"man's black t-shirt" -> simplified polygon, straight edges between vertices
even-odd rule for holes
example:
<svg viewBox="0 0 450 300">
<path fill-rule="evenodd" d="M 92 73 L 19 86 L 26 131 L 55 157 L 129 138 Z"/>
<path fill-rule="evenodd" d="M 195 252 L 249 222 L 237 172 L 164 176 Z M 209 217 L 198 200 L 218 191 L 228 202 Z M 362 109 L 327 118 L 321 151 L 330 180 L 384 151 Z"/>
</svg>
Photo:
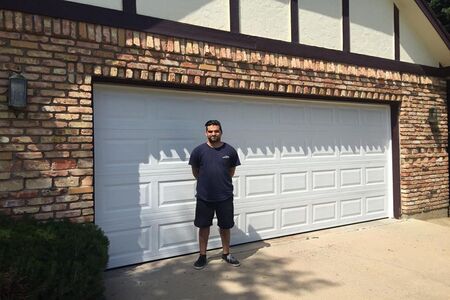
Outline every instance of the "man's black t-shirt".
<svg viewBox="0 0 450 300">
<path fill-rule="evenodd" d="M 189 162 L 192 167 L 200 169 L 197 181 L 197 192 L 196 197 L 201 200 L 213 202 L 218 201 L 222 201 L 233 198 L 233 189 L 232 180 L 228 170 L 241 164 L 236 150 L 231 146 L 225 143 L 221 147 L 215 148 L 210 147 L 207 143 L 205 143 L 198 146 L 192 151 Z"/>
</svg>

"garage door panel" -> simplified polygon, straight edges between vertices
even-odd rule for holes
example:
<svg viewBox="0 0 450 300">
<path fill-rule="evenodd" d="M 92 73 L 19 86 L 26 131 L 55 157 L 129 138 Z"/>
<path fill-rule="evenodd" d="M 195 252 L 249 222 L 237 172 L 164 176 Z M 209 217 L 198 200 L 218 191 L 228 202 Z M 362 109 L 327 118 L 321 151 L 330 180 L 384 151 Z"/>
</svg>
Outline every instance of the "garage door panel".
<svg viewBox="0 0 450 300">
<path fill-rule="evenodd" d="M 281 211 L 281 229 L 285 229 L 292 228 L 296 227 L 297 228 L 307 225 L 308 221 L 308 207 L 305 203 L 304 205 L 298 205 L 290 207 L 282 208 Z"/>
<path fill-rule="evenodd" d="M 307 139 L 303 138 L 307 134 L 302 134 L 302 132 L 298 132 L 298 135 L 300 135 L 300 138 L 294 140 L 291 135 L 287 135 L 281 132 L 278 145 L 280 145 L 279 151 L 280 153 L 280 158 L 282 161 L 285 160 L 290 162 L 295 159 L 304 160 L 308 158 L 311 154 L 310 148 L 311 150 L 310 144 Z"/>
<path fill-rule="evenodd" d="M 184 222 L 163 224 L 159 226 L 159 250 L 162 250 L 172 248 L 176 248 L 190 246 L 197 244 L 197 231 L 192 224 L 194 220 L 189 220 Z"/>
<path fill-rule="evenodd" d="M 363 171 L 361 167 L 356 168 L 340 169 L 340 186 L 341 188 L 362 186 L 361 185 L 363 184 L 363 179 L 362 174 L 363 176 Z"/>
<path fill-rule="evenodd" d="M 208 94 L 153 89 L 116 87 L 107 85 L 94 85 L 95 173 L 95 206 L 96 222 L 113 242 L 110 252 L 109 267 L 150 260 L 197 251 L 197 232 L 193 224 L 195 209 L 195 184 L 188 161 L 192 150 L 205 140 L 203 122 L 209 119 L 220 119 L 224 127 L 224 139 L 237 149 L 241 162 L 233 178 L 236 226 L 233 230 L 232 243 L 240 243 L 389 216 L 388 205 L 391 198 L 389 185 L 390 159 L 389 108 L 381 106 L 337 104 L 231 95 Z M 215 226 L 211 231 L 210 247 L 220 247 L 220 236 Z"/>
<path fill-rule="evenodd" d="M 316 127 L 321 126 L 326 126 L 328 129 L 334 122 L 334 110 L 332 107 L 316 106 L 311 106 L 308 111 L 310 115 L 311 124 Z"/>
<path fill-rule="evenodd" d="M 366 212 L 367 214 L 371 214 L 382 213 L 386 211 L 386 203 L 387 205 L 386 196 L 384 195 L 373 195 L 375 196 L 370 196 L 366 197 Z"/>
<path fill-rule="evenodd" d="M 281 173 L 280 176 L 280 195 L 289 194 L 302 192 L 306 192 L 308 188 L 308 173 L 306 172 L 291 172 L 289 173 Z"/>
<path fill-rule="evenodd" d="M 171 138 L 167 137 L 168 138 L 158 138 L 156 141 L 158 155 L 155 158 L 159 164 L 182 164 L 184 167 L 189 159 L 190 153 L 196 147 L 197 141 L 193 139 L 180 139 L 176 137 Z"/>
<path fill-rule="evenodd" d="M 144 252 L 148 254 L 152 252 L 152 245 L 151 232 L 152 228 L 150 226 L 145 228 L 134 228 L 130 230 L 122 230 L 109 233 L 109 238 L 110 242 L 109 249 L 109 255 L 113 257 L 122 256 L 135 255 L 139 255 Z"/>
<path fill-rule="evenodd" d="M 280 129 L 300 129 L 309 123 L 307 117 L 306 110 L 304 106 L 298 104 L 296 105 L 282 105 L 279 107 L 279 111 Z"/>
<path fill-rule="evenodd" d="M 336 113 L 337 117 L 336 119 L 338 123 L 342 126 L 347 126 L 349 129 L 356 128 L 354 127 L 360 125 L 361 121 L 360 120 L 360 109 L 352 108 L 338 108 L 340 109 L 336 109 Z"/>
<path fill-rule="evenodd" d="M 192 179 L 187 180 L 179 181 L 159 181 L 158 184 L 159 198 L 158 204 L 160 208 L 168 207 L 169 206 L 175 209 L 181 205 L 191 204 L 190 205 L 195 204 L 195 200 L 193 196 L 195 193 L 196 181 Z"/>
<path fill-rule="evenodd" d="M 336 170 L 334 169 L 332 170 L 328 170 L 312 171 L 311 181 L 312 183 L 312 191 L 314 191 L 326 189 L 336 189 L 336 181 L 337 183 L 336 176 Z"/>
<path fill-rule="evenodd" d="M 332 201 L 334 202 L 321 203 L 312 205 L 312 223 L 326 222 L 330 222 L 336 220 L 337 218 L 337 207 L 336 202 Z"/>
<path fill-rule="evenodd" d="M 343 200 L 340 201 L 340 217 L 343 218 L 352 218 L 359 217 L 363 215 L 363 199 L 360 197 L 356 198 L 352 198 Z"/>
</svg>

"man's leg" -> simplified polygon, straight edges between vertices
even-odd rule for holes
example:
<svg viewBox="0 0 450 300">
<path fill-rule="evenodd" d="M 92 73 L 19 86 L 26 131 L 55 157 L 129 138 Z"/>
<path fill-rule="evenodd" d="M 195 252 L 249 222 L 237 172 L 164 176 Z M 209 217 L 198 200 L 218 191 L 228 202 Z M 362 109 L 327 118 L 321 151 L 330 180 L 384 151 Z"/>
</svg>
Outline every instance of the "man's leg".
<svg viewBox="0 0 450 300">
<path fill-rule="evenodd" d="M 203 228 L 199 228 L 199 245 L 200 255 L 206 255 L 207 246 L 209 237 L 210 229 L 210 227 L 205 227 Z"/>
<path fill-rule="evenodd" d="M 224 229 L 220 228 L 220 235 L 222 243 L 223 253 L 225 254 L 229 254 L 230 252 L 230 229 Z"/>
<path fill-rule="evenodd" d="M 221 238 L 223 251 L 222 258 L 224 260 L 228 263 L 236 267 L 240 265 L 239 261 L 230 254 L 230 241 L 231 229 L 234 225 L 234 207 L 232 199 L 221 202 L 218 205 L 216 213 L 217 213 L 218 223 L 220 230 L 219 230 Z"/>
<path fill-rule="evenodd" d="M 214 214 L 214 208 L 209 205 L 205 201 L 197 200 L 196 210 L 195 215 L 195 220 L 194 222 L 195 226 L 199 228 L 198 234 L 199 236 L 199 246 L 200 254 L 198 260 L 194 264 L 194 268 L 198 270 L 204 268 L 207 264 L 206 252 L 210 230 L 210 226 L 212 225 L 212 221 Z"/>
</svg>

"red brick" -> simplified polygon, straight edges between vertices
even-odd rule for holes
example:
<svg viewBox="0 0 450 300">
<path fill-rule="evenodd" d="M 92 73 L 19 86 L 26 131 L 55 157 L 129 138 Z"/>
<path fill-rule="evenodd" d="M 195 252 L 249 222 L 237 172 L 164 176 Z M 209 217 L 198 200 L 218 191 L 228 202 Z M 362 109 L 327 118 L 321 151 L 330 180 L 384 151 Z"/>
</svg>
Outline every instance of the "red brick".
<svg viewBox="0 0 450 300">
<path fill-rule="evenodd" d="M 26 179 L 26 183 L 25 185 L 27 189 L 41 189 L 50 188 L 52 185 L 52 179 L 50 178 L 41 178 L 37 179 Z"/>
<path fill-rule="evenodd" d="M 54 181 L 54 185 L 57 187 L 74 187 L 79 185 L 79 177 L 63 177 L 59 178 L 55 178 Z"/>
<path fill-rule="evenodd" d="M 26 191 L 12 192 L 9 194 L 13 197 L 21 199 L 25 199 L 30 198 L 37 197 L 38 193 L 38 191 L 34 190 L 30 191 Z"/>
<path fill-rule="evenodd" d="M 39 207 L 35 207 L 31 206 L 32 207 L 25 207 L 15 208 L 12 210 L 14 214 L 26 214 L 24 213 L 30 214 L 37 213 L 40 209 Z"/>
<path fill-rule="evenodd" d="M 25 200 L 21 199 L 14 199 L 10 200 L 1 200 L 0 202 L 1 207 L 5 208 L 16 207 L 24 206 L 25 204 Z"/>
<path fill-rule="evenodd" d="M 50 161 L 48 160 L 26 160 L 28 161 L 24 161 L 24 169 L 27 170 L 49 170 L 50 168 Z"/>
<path fill-rule="evenodd" d="M 20 152 L 15 154 L 16 157 L 22 159 L 39 159 L 43 157 L 42 152 Z"/>
<path fill-rule="evenodd" d="M 72 159 L 57 159 L 52 161 L 52 169 L 57 170 L 73 169 L 76 168 L 77 164 L 76 160 Z"/>
<path fill-rule="evenodd" d="M 77 209 L 79 210 L 75 210 L 61 211 L 55 213 L 56 218 L 65 218 L 76 217 L 81 215 L 81 210 Z"/>
<path fill-rule="evenodd" d="M 23 180 L 21 179 L 12 179 L 14 180 L 10 180 L 2 181 L 0 185 L 0 192 L 5 192 L 18 191 L 23 189 Z"/>
<path fill-rule="evenodd" d="M 87 186 L 89 187 L 70 187 L 68 193 L 71 194 L 75 194 L 92 193 L 93 191 L 93 187 L 91 186 Z"/>
</svg>

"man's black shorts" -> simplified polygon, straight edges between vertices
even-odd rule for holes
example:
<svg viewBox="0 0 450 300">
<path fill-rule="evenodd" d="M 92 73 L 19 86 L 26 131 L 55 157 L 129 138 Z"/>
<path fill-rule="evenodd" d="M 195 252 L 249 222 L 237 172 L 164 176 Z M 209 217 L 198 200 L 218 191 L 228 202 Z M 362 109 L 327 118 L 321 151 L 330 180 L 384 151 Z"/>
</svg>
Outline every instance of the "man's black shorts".
<svg viewBox="0 0 450 300">
<path fill-rule="evenodd" d="M 230 199 L 216 202 L 204 201 L 200 199 L 197 199 L 194 226 L 201 228 L 210 227 L 215 213 L 217 217 L 218 221 L 218 226 L 222 229 L 231 229 L 234 225 L 234 211 L 233 198 Z"/>
</svg>

